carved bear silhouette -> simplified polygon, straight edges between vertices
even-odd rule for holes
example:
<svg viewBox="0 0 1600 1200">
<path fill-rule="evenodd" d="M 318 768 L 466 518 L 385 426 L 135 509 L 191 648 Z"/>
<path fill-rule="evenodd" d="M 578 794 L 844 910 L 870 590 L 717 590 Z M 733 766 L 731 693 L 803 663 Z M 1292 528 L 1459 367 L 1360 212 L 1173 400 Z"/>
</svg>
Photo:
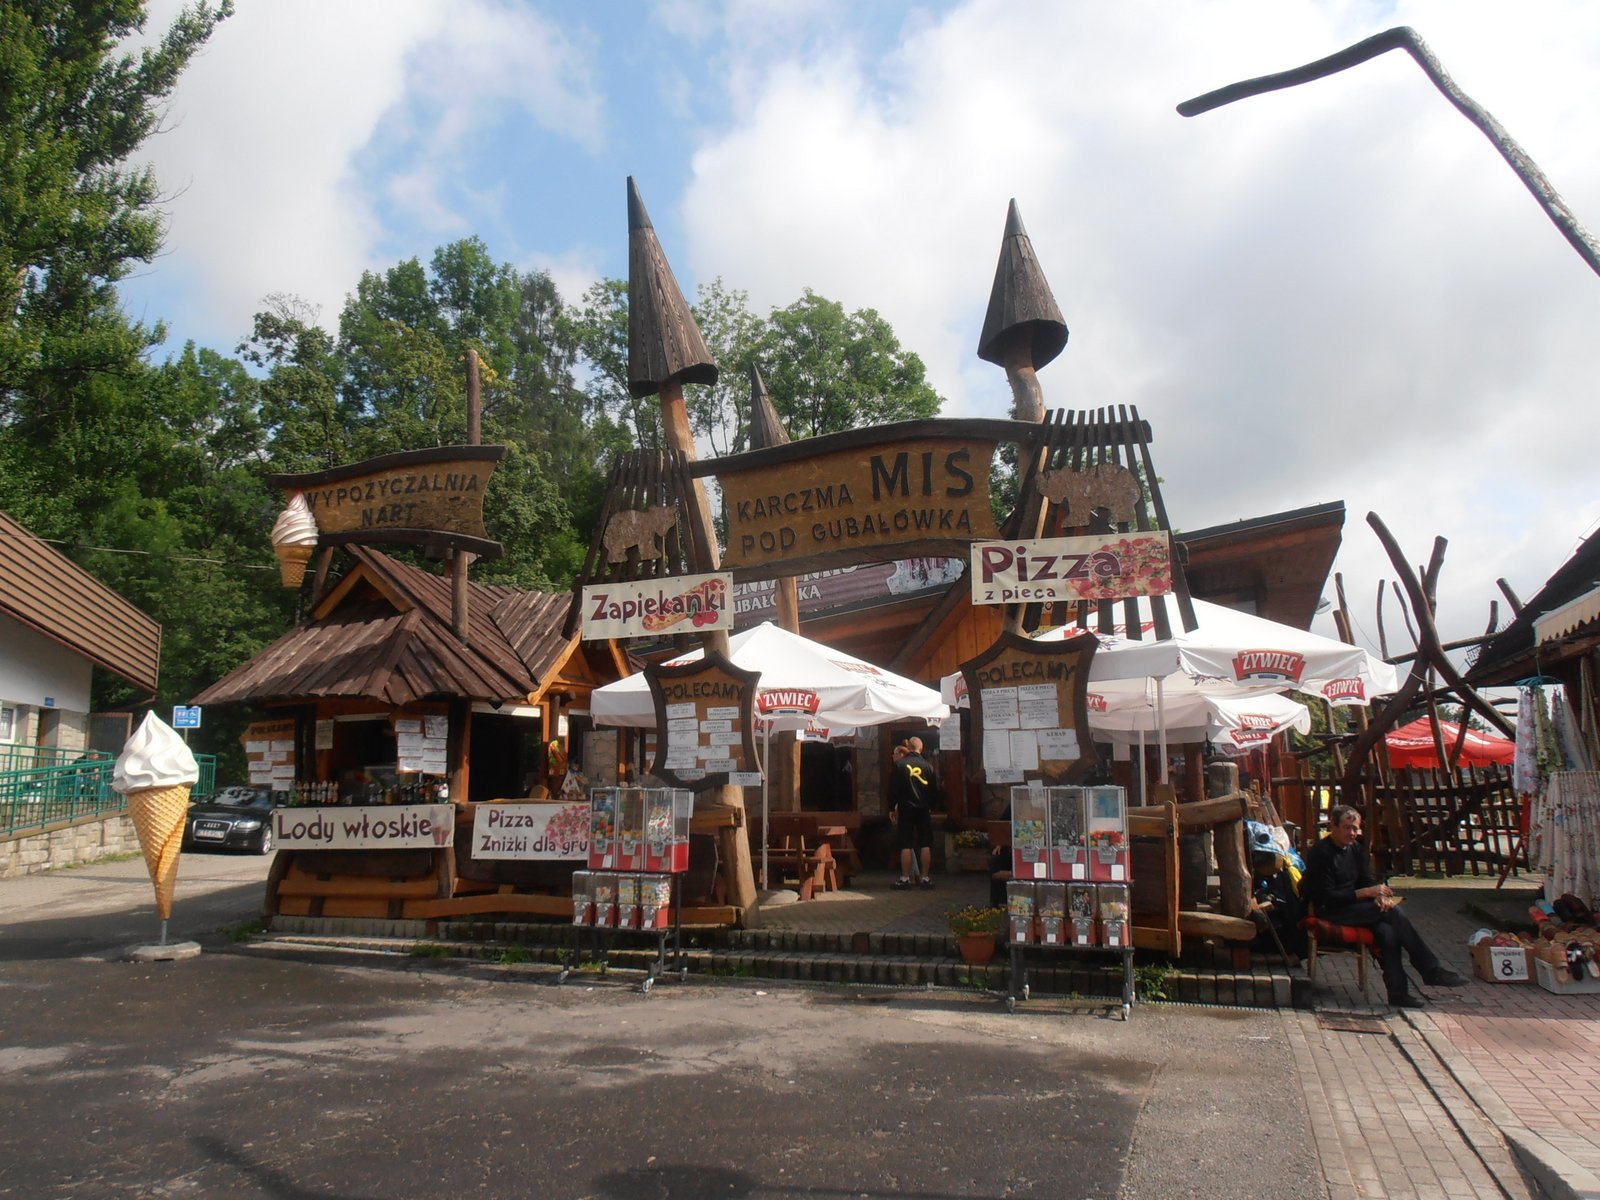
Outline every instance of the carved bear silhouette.
<svg viewBox="0 0 1600 1200">
<path fill-rule="evenodd" d="M 1084 472 L 1062 469 L 1045 471 L 1039 478 L 1040 493 L 1053 503 L 1065 506 L 1071 525 L 1078 526 L 1087 524 L 1091 510 L 1104 509 L 1113 523 L 1131 523 L 1135 520 L 1141 488 L 1137 474 L 1128 468 L 1109 464 L 1099 464 Z"/>
<path fill-rule="evenodd" d="M 642 510 L 628 509 L 615 512 L 608 522 L 602 539 L 607 556 L 607 562 L 613 564 L 625 562 L 631 549 L 638 548 L 641 561 L 649 561 L 665 555 L 665 535 L 675 522 L 677 508 L 668 506 L 656 506 Z"/>
</svg>

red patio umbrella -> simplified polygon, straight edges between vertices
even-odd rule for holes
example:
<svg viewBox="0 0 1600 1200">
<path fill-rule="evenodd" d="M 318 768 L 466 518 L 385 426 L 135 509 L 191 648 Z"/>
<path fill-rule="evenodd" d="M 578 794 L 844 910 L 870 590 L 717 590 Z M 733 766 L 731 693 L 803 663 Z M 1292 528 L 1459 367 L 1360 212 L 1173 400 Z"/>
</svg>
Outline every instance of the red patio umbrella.
<svg viewBox="0 0 1600 1200">
<path fill-rule="evenodd" d="M 1432 725 L 1427 717 L 1421 717 L 1388 733 L 1385 738 L 1390 764 L 1395 768 L 1437 768 L 1441 766 L 1435 744 Z M 1477 766 L 1512 763 L 1515 753 L 1515 743 L 1499 735 L 1469 728 L 1458 761 L 1459 766 Z M 1460 725 L 1440 720 L 1439 728 L 1447 755 L 1452 751 L 1460 734 Z"/>
</svg>

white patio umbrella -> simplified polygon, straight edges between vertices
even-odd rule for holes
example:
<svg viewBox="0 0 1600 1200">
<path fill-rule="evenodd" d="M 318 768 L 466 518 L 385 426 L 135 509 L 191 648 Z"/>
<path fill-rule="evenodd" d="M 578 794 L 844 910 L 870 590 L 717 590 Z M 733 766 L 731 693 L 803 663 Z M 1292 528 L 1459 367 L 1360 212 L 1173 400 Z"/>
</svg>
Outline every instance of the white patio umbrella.
<svg viewBox="0 0 1600 1200">
<path fill-rule="evenodd" d="M 938 722 L 950 712 L 937 691 L 851 655 L 766 622 L 731 636 L 729 658 L 740 669 L 760 672 L 756 698 L 757 717 L 766 735 L 774 729 L 812 729 L 824 727 L 841 734 L 857 728 L 910 719 Z M 657 718 L 647 681 L 641 672 L 592 691 L 590 714 L 596 724 L 653 728 Z M 769 803 L 767 776 L 763 773 L 763 877 L 766 873 L 766 834 Z M 699 649 L 670 660 L 668 666 L 698 661 L 704 654 Z"/>
<path fill-rule="evenodd" d="M 1244 752 L 1289 729 L 1306 734 L 1312 726 L 1308 707 L 1279 693 L 1250 693 L 1234 689 L 1232 694 L 1219 690 L 1186 692 L 1177 702 L 1164 705 L 1167 739 L 1182 742 L 1210 741 L 1225 752 Z M 1125 693 L 1104 694 L 1092 686 L 1089 693 L 1089 720 L 1095 739 L 1120 744 L 1143 745 L 1147 734 L 1160 733 L 1160 718 L 1156 712 L 1153 691 L 1143 697 Z"/>
</svg>

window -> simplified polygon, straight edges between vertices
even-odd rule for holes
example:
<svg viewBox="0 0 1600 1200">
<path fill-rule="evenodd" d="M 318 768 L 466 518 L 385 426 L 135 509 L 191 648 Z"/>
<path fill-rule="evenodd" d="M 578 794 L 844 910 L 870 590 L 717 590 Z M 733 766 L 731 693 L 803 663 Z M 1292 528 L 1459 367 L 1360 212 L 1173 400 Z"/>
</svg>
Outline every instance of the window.
<svg viewBox="0 0 1600 1200">
<path fill-rule="evenodd" d="M 10 742 L 15 740 L 17 710 L 11 706 L 0 706 L 0 741 Z"/>
</svg>

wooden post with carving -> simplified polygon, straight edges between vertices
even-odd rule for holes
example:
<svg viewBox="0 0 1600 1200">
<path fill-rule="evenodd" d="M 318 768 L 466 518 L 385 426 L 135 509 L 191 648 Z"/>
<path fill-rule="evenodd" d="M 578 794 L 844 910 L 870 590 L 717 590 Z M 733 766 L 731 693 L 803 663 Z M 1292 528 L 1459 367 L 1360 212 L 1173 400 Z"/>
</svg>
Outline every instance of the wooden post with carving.
<svg viewBox="0 0 1600 1200">
<path fill-rule="evenodd" d="M 687 460 L 695 457 L 693 440 L 683 396 L 683 383 L 715 384 L 719 372 L 661 248 L 633 178 L 627 178 L 629 241 L 629 391 L 636 398 L 658 395 L 667 446 Z M 742 910 L 745 927 L 759 927 L 760 914 L 746 827 L 742 787 L 726 787 L 716 790 L 716 802 L 735 812 L 737 825 L 718 831 L 720 858 L 725 867 L 730 903 Z M 716 535 L 703 482 L 695 479 L 689 523 L 706 548 L 709 566 L 714 570 L 721 564 Z M 705 648 L 727 655 L 731 652 L 727 631 L 713 631 L 704 636 Z"/>
<path fill-rule="evenodd" d="M 1044 419 L 1045 407 L 1036 371 L 1055 359 L 1067 344 L 1069 332 L 1020 219 L 1016 199 L 1010 201 L 1002 245 L 978 347 L 978 357 L 1004 367 L 1013 394 L 1012 418 L 1037 423 Z M 1004 629 L 1021 633 L 1026 605 L 1013 605 L 1005 608 Z M 1018 477 L 1035 477 L 1043 470 L 1046 450 L 1040 449 L 1031 464 L 1018 463 Z M 1030 527 L 1017 529 L 1017 538 L 1036 539 L 1043 533 L 1043 506 Z"/>
<path fill-rule="evenodd" d="M 781 730 L 773 738 L 767 769 L 772 793 L 774 811 L 794 812 L 800 809 L 801 748 L 797 731 Z M 776 411 L 758 367 L 753 362 L 749 370 L 751 387 L 749 445 L 751 450 L 789 444 L 790 438 Z M 774 598 L 777 612 L 776 623 L 789 632 L 800 633 L 797 586 L 795 575 L 785 575 L 775 579 Z"/>
</svg>

